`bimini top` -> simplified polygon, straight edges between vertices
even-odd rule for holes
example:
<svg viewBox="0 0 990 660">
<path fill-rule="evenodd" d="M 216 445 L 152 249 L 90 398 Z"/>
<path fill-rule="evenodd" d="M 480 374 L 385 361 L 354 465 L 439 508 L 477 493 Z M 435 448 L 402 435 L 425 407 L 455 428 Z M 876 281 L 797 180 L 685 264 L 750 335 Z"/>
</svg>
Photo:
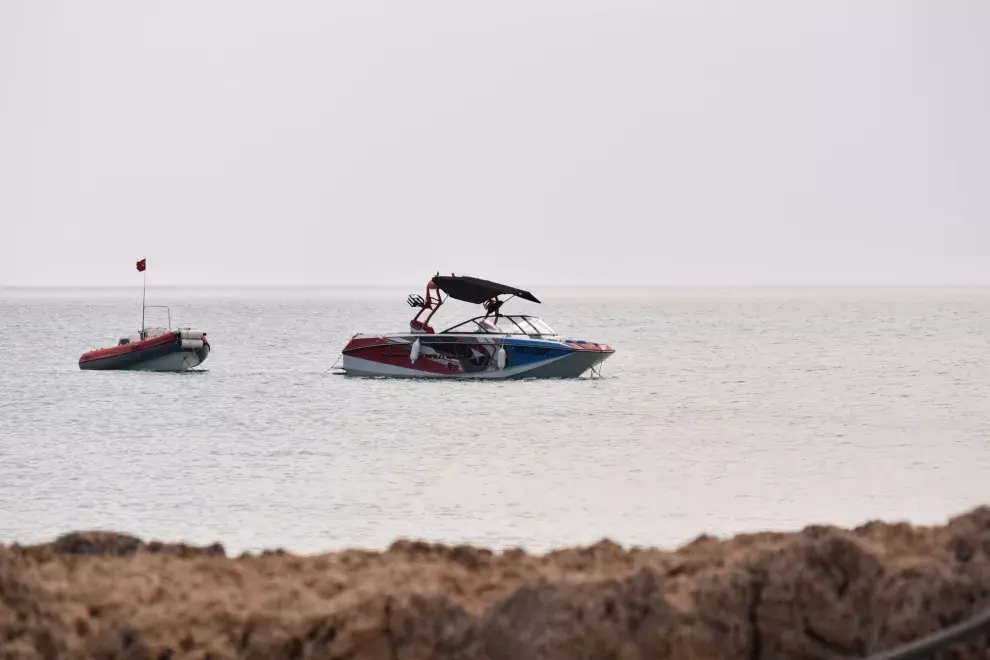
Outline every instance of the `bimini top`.
<svg viewBox="0 0 990 660">
<path fill-rule="evenodd" d="M 455 299 L 471 303 L 480 304 L 498 295 L 505 294 L 511 294 L 536 303 L 541 303 L 538 299 L 527 291 L 486 280 L 467 276 L 444 276 L 436 275 L 432 279 L 439 289 Z"/>
</svg>

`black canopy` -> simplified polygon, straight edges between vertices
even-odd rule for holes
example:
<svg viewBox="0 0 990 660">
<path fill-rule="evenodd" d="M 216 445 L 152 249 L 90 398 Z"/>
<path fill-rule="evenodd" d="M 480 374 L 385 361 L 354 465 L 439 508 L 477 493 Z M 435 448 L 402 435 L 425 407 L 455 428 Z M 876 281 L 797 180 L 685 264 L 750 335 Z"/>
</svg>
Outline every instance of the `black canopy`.
<svg viewBox="0 0 990 660">
<path fill-rule="evenodd" d="M 467 276 L 441 276 L 437 275 L 431 279 L 440 290 L 445 292 L 449 296 L 462 301 L 479 304 L 497 295 L 506 294 L 511 294 L 532 302 L 541 303 L 538 299 L 529 292 L 490 281 Z"/>
</svg>

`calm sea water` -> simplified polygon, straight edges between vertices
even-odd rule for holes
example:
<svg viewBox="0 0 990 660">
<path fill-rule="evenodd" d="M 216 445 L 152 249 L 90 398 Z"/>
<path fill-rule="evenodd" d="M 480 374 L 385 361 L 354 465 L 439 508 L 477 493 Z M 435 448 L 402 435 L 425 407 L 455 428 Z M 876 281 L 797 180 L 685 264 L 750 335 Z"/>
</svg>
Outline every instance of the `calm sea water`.
<svg viewBox="0 0 990 660">
<path fill-rule="evenodd" d="M 403 299 L 412 289 L 219 291 L 149 290 L 149 304 L 168 304 L 175 323 L 207 329 L 214 349 L 201 374 L 82 373 L 76 359 L 85 350 L 111 344 L 140 325 L 140 291 L 0 289 L 0 542 L 37 542 L 77 528 L 103 528 L 170 540 L 221 541 L 232 551 L 278 546 L 304 552 L 353 546 L 381 548 L 400 536 L 540 550 L 610 537 L 625 544 L 674 546 L 699 534 L 798 528 L 812 521 L 850 525 L 878 517 L 932 524 L 990 499 L 990 290 L 799 290 L 539 290 L 544 306 L 512 302 L 506 309 L 535 311 L 563 334 L 611 343 L 618 351 L 595 381 L 423 382 L 357 379 L 325 374 L 350 334 L 402 330 L 411 314 Z M 441 311 L 443 328 L 476 313 L 471 306 L 451 303 Z"/>
</svg>

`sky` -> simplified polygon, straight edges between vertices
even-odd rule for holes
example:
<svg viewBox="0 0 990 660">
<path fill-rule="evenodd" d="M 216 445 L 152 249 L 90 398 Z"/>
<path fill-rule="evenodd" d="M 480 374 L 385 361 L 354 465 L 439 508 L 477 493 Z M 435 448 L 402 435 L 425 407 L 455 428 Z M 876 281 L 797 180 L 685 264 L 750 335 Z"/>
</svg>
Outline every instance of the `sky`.
<svg viewBox="0 0 990 660">
<path fill-rule="evenodd" d="M 5 0 L 0 3 L 0 285 L 137 285 L 136 260 L 147 257 L 149 285 L 284 285 L 421 284 L 436 272 L 466 274 L 516 285 L 989 285 L 990 277 L 990 1 L 809 0 L 800 2 L 509 0 L 490 2 L 179 0 Z"/>
</svg>

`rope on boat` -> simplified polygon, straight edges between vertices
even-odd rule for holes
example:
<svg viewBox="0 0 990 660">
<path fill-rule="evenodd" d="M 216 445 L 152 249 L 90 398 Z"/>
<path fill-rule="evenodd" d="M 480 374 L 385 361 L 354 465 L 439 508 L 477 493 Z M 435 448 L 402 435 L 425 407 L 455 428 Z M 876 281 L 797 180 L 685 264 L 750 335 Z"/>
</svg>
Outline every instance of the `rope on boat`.
<svg viewBox="0 0 990 660">
<path fill-rule="evenodd" d="M 592 378 L 602 378 L 602 370 L 604 362 L 604 357 L 602 357 L 598 363 L 597 368 L 592 364 L 591 370 L 591 374 Z M 599 351 L 601 353 L 600 348 Z"/>
<path fill-rule="evenodd" d="M 337 363 L 341 360 L 342 354 L 337 356 L 338 357 L 332 365 L 320 375 L 324 375 L 335 367 Z"/>
<path fill-rule="evenodd" d="M 934 653 L 964 638 L 981 632 L 990 633 L 990 608 L 960 623 L 894 649 L 871 656 L 866 660 L 915 660 L 929 657 Z"/>
</svg>

